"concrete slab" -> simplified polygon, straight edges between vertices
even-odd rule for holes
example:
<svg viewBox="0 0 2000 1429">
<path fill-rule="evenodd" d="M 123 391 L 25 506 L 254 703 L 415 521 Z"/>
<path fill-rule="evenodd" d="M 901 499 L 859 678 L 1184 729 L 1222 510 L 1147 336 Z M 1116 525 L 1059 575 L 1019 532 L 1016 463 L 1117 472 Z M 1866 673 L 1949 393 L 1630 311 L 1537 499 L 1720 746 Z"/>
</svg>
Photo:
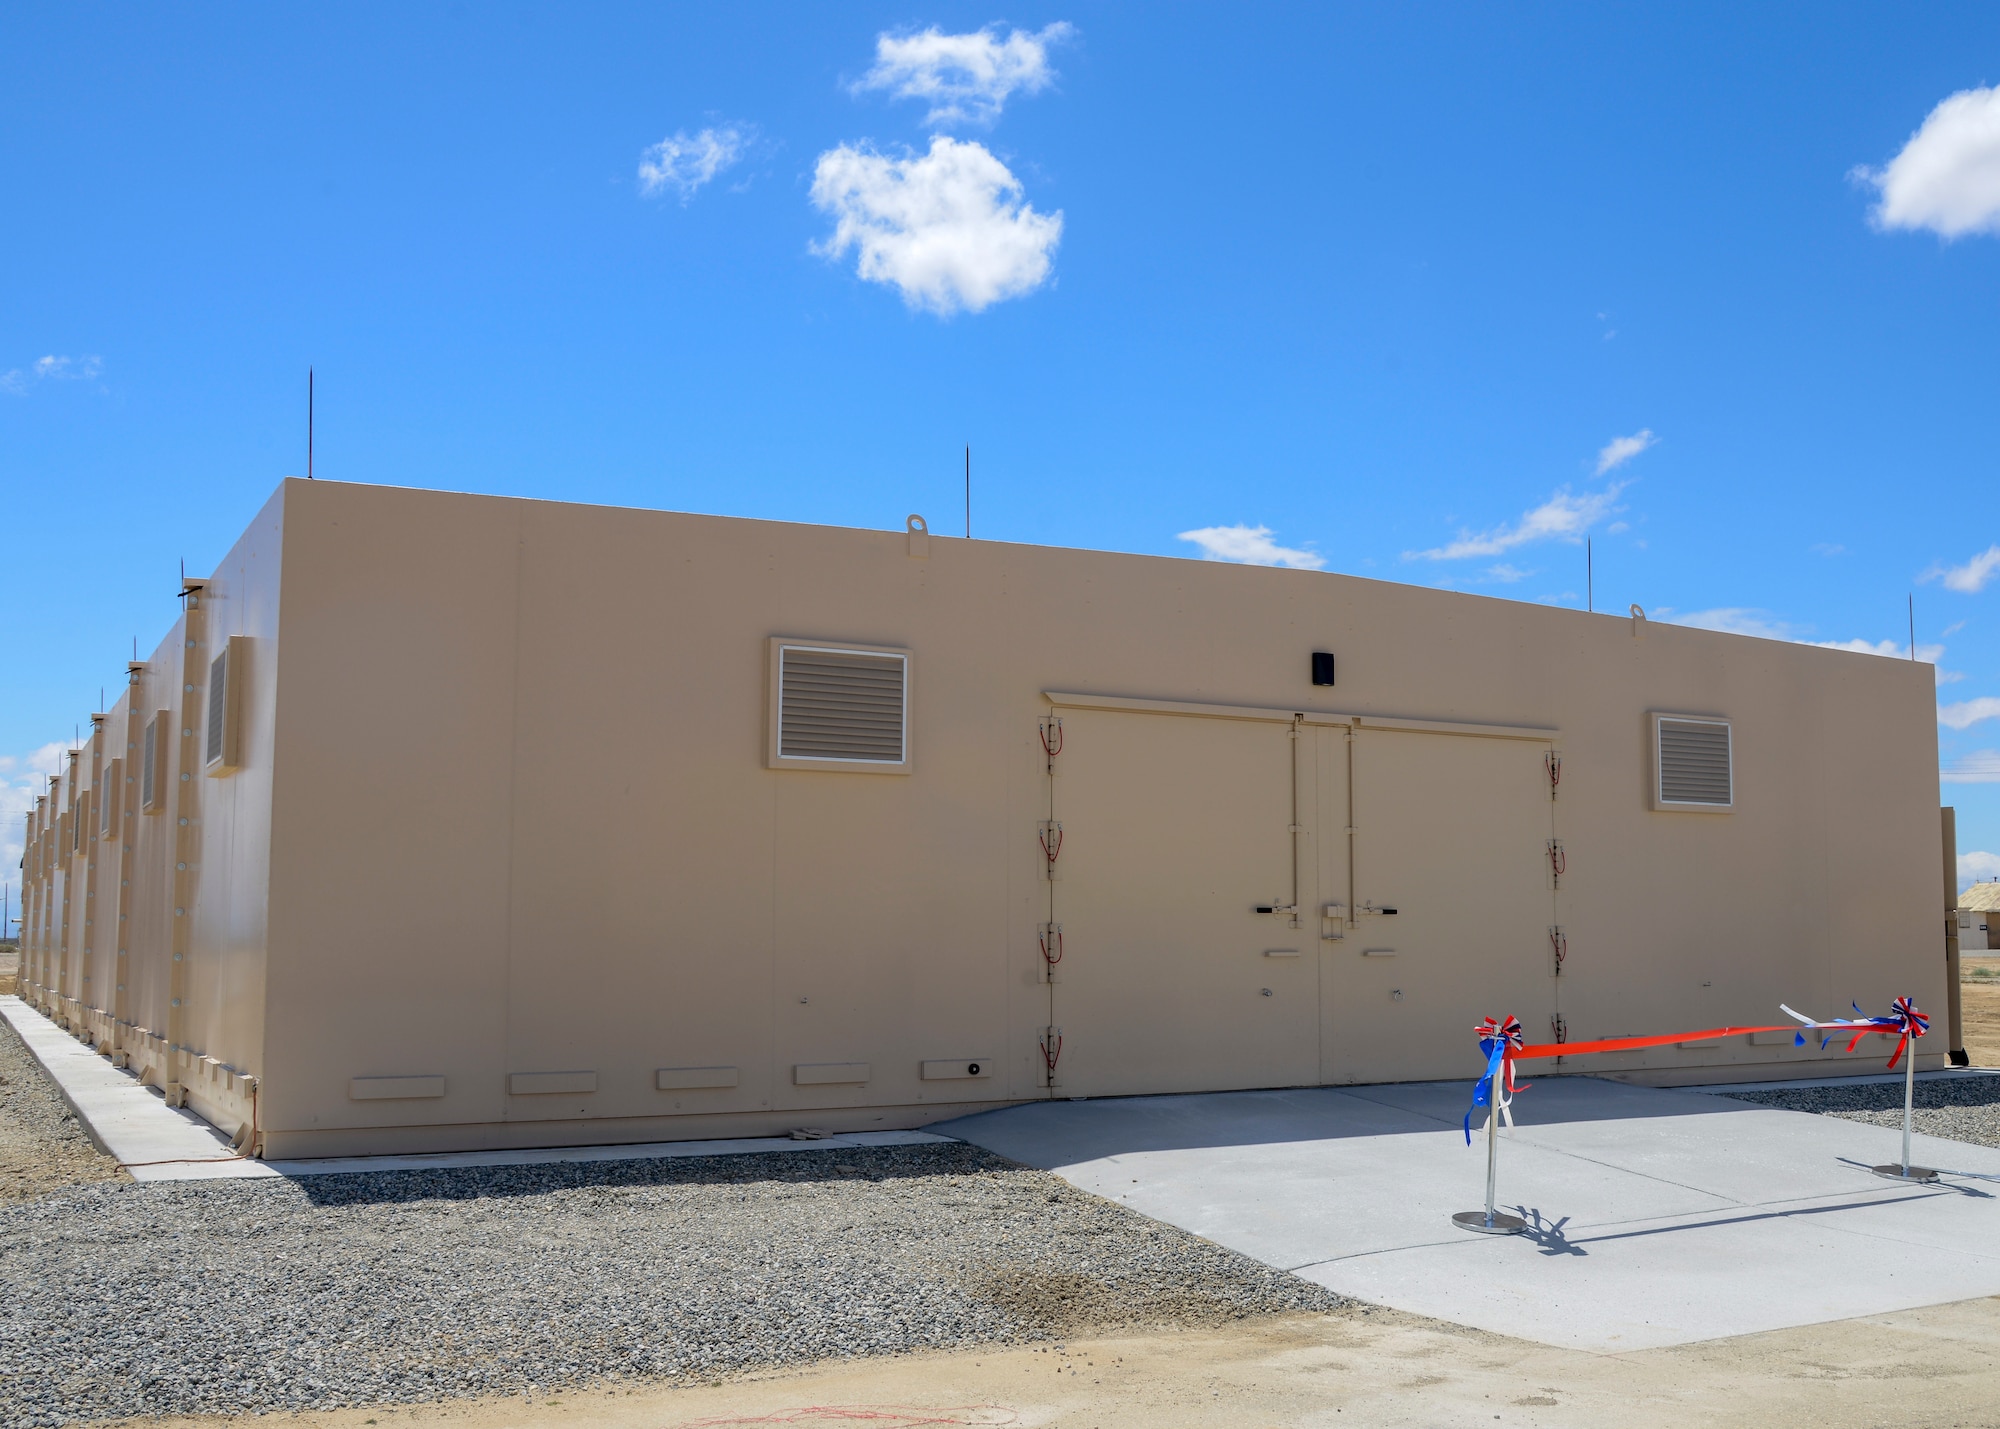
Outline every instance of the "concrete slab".
<svg viewBox="0 0 2000 1429">
<path fill-rule="evenodd" d="M 1040 1103 L 963 1118 L 930 1127 L 1060 1175 L 1081 1187 L 1357 1298 L 1564 1347 L 1601 1350 L 1659 1347 L 2000 1293 L 2000 1185 L 1964 1178 L 1927 1190 L 1876 1179 L 1867 1168 L 1899 1154 L 1899 1131 L 1717 1098 L 1706 1091 L 1652 1089 L 1587 1077 L 1543 1078 L 1515 1104 L 1520 1128 L 1500 1141 L 1500 1202 L 1532 1220 L 1530 1237 L 1471 1236 L 1449 1225 L 1451 1212 L 1477 1208 L 1483 1195 L 1483 1146 L 1465 1147 L 1460 1125 L 1472 1088 L 1465 1082 Z M 2000 1176 L 2000 1151 L 1918 1137 L 1917 1156 L 1925 1163 L 1979 1176 Z"/>
<path fill-rule="evenodd" d="M 162 1096 L 36 1011 L 17 996 L 0 996 L 0 1012 L 52 1079 L 96 1145 L 124 1165 L 136 1180 L 146 1181 L 274 1176 L 278 1173 L 256 1161 L 237 1156 L 226 1138 L 203 1120 L 186 1111 L 167 1107 Z"/>
<path fill-rule="evenodd" d="M 1723 1094 L 1745 1091 L 1791 1090 L 1891 1083 L 1901 1084 L 1905 1080 L 1903 1072 L 1883 1073 L 1825 1079 L 1801 1079 L 1688 1086 L 1685 1090 L 1709 1094 Z M 1916 1073 L 1916 1082 L 1959 1080 L 2000 1077 L 2000 1068 L 1948 1068 L 1940 1070 Z"/>
<path fill-rule="evenodd" d="M 921 1131 L 893 1131 L 832 1134 L 818 1139 L 764 1138 L 410 1155 L 264 1161 L 237 1157 L 222 1134 L 187 1111 L 167 1108 L 162 1097 L 14 996 L 0 997 L 0 1015 L 14 1028 L 49 1075 L 98 1147 L 116 1158 L 140 1181 L 309 1176 L 394 1171 L 600 1162 L 760 1153 L 784 1153 L 917 1144 L 950 1139 Z"/>
</svg>

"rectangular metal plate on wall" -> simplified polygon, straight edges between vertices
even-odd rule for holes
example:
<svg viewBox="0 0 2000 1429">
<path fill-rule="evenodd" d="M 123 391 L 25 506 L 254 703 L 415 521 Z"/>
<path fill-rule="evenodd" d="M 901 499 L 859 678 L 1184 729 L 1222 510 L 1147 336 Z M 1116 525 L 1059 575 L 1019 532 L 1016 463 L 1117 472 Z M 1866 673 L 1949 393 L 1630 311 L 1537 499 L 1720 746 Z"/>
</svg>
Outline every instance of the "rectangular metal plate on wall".
<svg viewBox="0 0 2000 1429">
<path fill-rule="evenodd" d="M 814 1085 L 861 1084 L 871 1080 L 872 1068 L 870 1063 L 855 1062 L 851 1063 L 797 1064 L 794 1068 L 793 1084 L 801 1086 Z"/>
<path fill-rule="evenodd" d="M 990 1058 L 977 1057 L 957 1060 L 945 1059 L 924 1061 L 921 1065 L 921 1079 L 930 1080 L 983 1078 L 991 1074 L 992 1062 Z"/>
<path fill-rule="evenodd" d="M 351 1078 L 349 1086 L 349 1098 L 355 1100 L 417 1099 L 440 1098 L 445 1095 L 446 1081 L 442 1075 L 419 1075 L 415 1076 L 377 1076 Z"/>
<path fill-rule="evenodd" d="M 739 1085 L 739 1068 L 732 1066 L 661 1068 L 656 1071 L 656 1088 L 660 1090 L 679 1090 L 725 1088 L 733 1088 Z"/>
<path fill-rule="evenodd" d="M 569 1071 L 565 1072 L 515 1073 L 509 1075 L 508 1090 L 510 1095 L 537 1095 L 593 1093 L 598 1089 L 598 1077 L 596 1071 Z"/>
</svg>

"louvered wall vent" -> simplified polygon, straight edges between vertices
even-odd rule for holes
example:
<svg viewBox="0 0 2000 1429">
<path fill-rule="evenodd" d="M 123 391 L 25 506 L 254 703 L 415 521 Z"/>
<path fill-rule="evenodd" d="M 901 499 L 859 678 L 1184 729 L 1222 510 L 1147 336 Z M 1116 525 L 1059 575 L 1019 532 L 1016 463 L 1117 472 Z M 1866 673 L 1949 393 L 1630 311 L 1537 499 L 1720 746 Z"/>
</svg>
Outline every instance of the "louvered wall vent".
<svg viewBox="0 0 2000 1429">
<path fill-rule="evenodd" d="M 206 719 L 205 763 L 215 765 L 223 759 L 228 707 L 228 686 L 227 651 L 215 657 L 211 664 Z"/>
<path fill-rule="evenodd" d="M 1721 812 L 1733 809 L 1732 729 L 1729 721 L 1664 715 L 1655 715 L 1656 808 Z"/>
<path fill-rule="evenodd" d="M 156 811 L 162 804 L 159 776 L 162 770 L 161 755 L 164 726 L 169 717 L 163 710 L 146 723 L 142 755 L 141 808 L 147 812 Z"/>
<path fill-rule="evenodd" d="M 889 650 L 809 645 L 786 642 L 776 645 L 775 764 L 897 772 L 908 768 L 908 654 Z"/>
<path fill-rule="evenodd" d="M 169 746 L 173 717 L 170 711 L 160 710 L 147 722 L 141 784 L 141 810 L 148 814 L 162 812 L 167 805 L 169 762 Z"/>
<path fill-rule="evenodd" d="M 226 774 L 241 766 L 241 717 L 243 702 L 243 662 L 248 642 L 246 638 L 231 636 L 211 662 L 205 718 L 204 762 L 210 776 Z"/>
</svg>

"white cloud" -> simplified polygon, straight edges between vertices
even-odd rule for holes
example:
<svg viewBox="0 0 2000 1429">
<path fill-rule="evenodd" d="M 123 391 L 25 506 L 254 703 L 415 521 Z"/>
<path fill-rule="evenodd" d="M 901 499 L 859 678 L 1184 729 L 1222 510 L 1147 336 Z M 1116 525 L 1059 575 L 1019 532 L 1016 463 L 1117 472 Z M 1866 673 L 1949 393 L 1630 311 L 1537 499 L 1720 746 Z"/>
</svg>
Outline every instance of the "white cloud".
<svg viewBox="0 0 2000 1429">
<path fill-rule="evenodd" d="M 1964 730 L 1975 724 L 1989 719 L 2000 718 L 2000 697 L 1987 696 L 1940 706 L 1938 712 L 1938 722 L 1954 730 Z"/>
<path fill-rule="evenodd" d="M 831 259 L 857 249 L 859 277 L 896 286 L 909 306 L 946 316 L 961 309 L 976 312 L 1004 299 L 1025 295 L 1047 282 L 1064 221 L 1060 211 L 1042 215 L 1022 200 L 1022 186 L 1008 168 L 981 144 L 936 135 L 927 154 L 894 157 L 844 144 L 819 156 L 811 196 L 813 203 L 836 219 L 833 235 L 814 250 Z"/>
<path fill-rule="evenodd" d="M 1802 642 L 1821 648 L 1871 654 L 1890 658 L 1909 659 L 1910 649 L 1908 643 L 1887 639 L 1871 642 L 1859 637 L 1844 641 L 1812 641 Z M 1941 644 L 1921 644 L 1916 647 L 1916 657 L 1918 661 L 1935 665 L 1943 656 L 1946 648 Z"/>
<path fill-rule="evenodd" d="M 33 385 L 46 380 L 88 380 L 96 378 L 102 371 L 102 359 L 94 355 L 77 358 L 50 354 L 37 359 L 25 369 L 15 368 L 0 374 L 0 390 L 16 396 L 26 396 Z"/>
<path fill-rule="evenodd" d="M 1008 98 L 1015 93 L 1033 94 L 1047 87 L 1056 76 L 1048 61 L 1048 48 L 1073 36 L 1074 27 L 1058 21 L 1033 34 L 1014 28 L 1003 38 L 994 24 L 972 33 L 946 34 L 934 27 L 918 33 L 900 36 L 884 33 L 877 37 L 875 65 L 853 88 L 856 93 L 886 89 L 895 98 L 917 98 L 932 105 L 923 122 L 935 126 L 971 123 L 990 125 L 998 118 Z"/>
<path fill-rule="evenodd" d="M 1806 638 L 1807 632 L 1763 609 L 1743 607 L 1724 607 L 1683 613 L 1665 605 L 1654 610 L 1653 617 L 1663 623 L 1789 642 L 1820 648 L 1904 660 L 1910 656 L 1909 644 L 1891 639 L 1874 641 L 1858 638 L 1843 640 L 1815 640 Z M 1963 679 L 1963 674 L 1937 668 L 1947 649 L 1943 644 L 1919 644 L 1916 648 L 1917 661 L 1933 666 L 1935 684 L 1941 685 Z"/>
<path fill-rule="evenodd" d="M 1799 641 L 1817 647 L 1905 660 L 1911 657 L 1908 643 L 1890 639 L 1875 641 L 1855 638 L 1844 641 Z M 1954 683 L 1964 678 L 1963 672 L 1944 670 L 1940 664 L 1947 648 L 1940 644 L 1917 644 L 1915 651 L 1916 661 L 1932 665 L 1935 685 Z"/>
<path fill-rule="evenodd" d="M 1531 570 L 1525 570 L 1514 566 L 1510 563 L 1500 563 L 1486 569 L 1486 575 L 1494 581 L 1507 584 L 1515 583 L 1535 573 Z"/>
<path fill-rule="evenodd" d="M 13 915 L 18 917 L 20 910 L 19 868 L 24 851 L 25 819 L 36 795 L 46 790 L 46 776 L 58 772 L 62 766 L 67 746 L 52 741 L 23 756 L 0 756 L 0 886 L 8 889 Z"/>
<path fill-rule="evenodd" d="M 1633 435 L 1614 438 L 1599 451 L 1595 471 L 1600 476 L 1622 465 L 1657 443 L 1658 439 L 1650 429 L 1643 429 Z"/>
<path fill-rule="evenodd" d="M 1571 494 L 1567 487 L 1560 490 L 1545 503 L 1525 513 L 1519 522 L 1480 533 L 1462 532 L 1457 540 L 1445 546 L 1422 551 L 1404 553 L 1404 559 L 1454 560 L 1470 557 L 1496 556 L 1522 545 L 1544 539 L 1561 539 L 1574 543 L 1580 541 L 1584 533 L 1615 509 L 1614 502 L 1625 486 L 1617 484 L 1600 493 Z"/>
<path fill-rule="evenodd" d="M 1960 593 L 1975 594 L 1981 591 L 2000 569 L 2000 544 L 1995 544 L 1973 557 L 1965 565 L 1954 567 L 1934 566 L 1919 577 L 1920 581 L 1940 580 L 1946 588 Z"/>
<path fill-rule="evenodd" d="M 1941 767 L 1940 780 L 1946 783 L 2000 783 L 2000 750 L 1983 750 L 1970 753 Z M 1961 858 L 1960 865 L 1962 878 L 1966 860 Z M 1983 855 L 1990 859 L 1994 855 Z"/>
<path fill-rule="evenodd" d="M 1796 638 L 1792 628 L 1766 611 L 1754 608 L 1728 607 L 1681 613 L 1663 605 L 1654 612 L 1654 617 L 1666 623 L 1720 632 L 1790 641 Z"/>
<path fill-rule="evenodd" d="M 1179 533 L 1177 539 L 1190 542 L 1200 548 L 1203 559 L 1265 566 L 1279 566 L 1309 570 L 1322 569 L 1325 559 L 1311 550 L 1280 547 L 1271 538 L 1274 534 L 1270 527 L 1238 524 L 1234 526 L 1203 528 Z"/>
<path fill-rule="evenodd" d="M 1984 881 L 2000 878 L 2000 854 L 1980 851 L 1973 851 L 1958 856 L 1957 866 L 1959 886 L 1961 892 L 1974 881 Z M 1994 754 L 1995 759 L 2000 759 L 2000 754 Z"/>
<path fill-rule="evenodd" d="M 1897 155 L 1882 169 L 1856 168 L 1852 176 L 1877 188 L 1881 199 L 1870 216 L 1879 229 L 1928 229 L 1948 239 L 1975 233 L 2000 234 L 2000 87 L 1962 90 L 1937 105 Z"/>
<path fill-rule="evenodd" d="M 672 189 L 685 205 L 697 190 L 741 159 L 755 136 L 754 125 L 730 124 L 718 127 L 706 127 L 691 136 L 681 130 L 644 150 L 638 168 L 641 193 L 650 197 Z"/>
<path fill-rule="evenodd" d="M 1810 548 L 1814 553 L 1830 558 L 1844 554 L 1846 549 L 1843 545 L 1832 543 L 1815 543 Z"/>
</svg>

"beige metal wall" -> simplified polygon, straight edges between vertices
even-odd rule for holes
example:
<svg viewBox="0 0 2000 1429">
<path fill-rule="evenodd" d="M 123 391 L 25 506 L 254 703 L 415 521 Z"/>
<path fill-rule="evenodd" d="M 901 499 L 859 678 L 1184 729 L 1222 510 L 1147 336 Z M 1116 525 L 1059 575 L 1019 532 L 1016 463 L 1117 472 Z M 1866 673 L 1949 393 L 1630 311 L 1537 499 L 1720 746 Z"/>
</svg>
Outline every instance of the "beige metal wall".
<svg viewBox="0 0 2000 1429">
<path fill-rule="evenodd" d="M 44 802 L 67 811 L 74 793 L 86 808 L 84 839 L 59 849 L 53 836 L 38 841 L 39 861 L 23 881 L 39 912 L 24 940 L 23 995 L 118 1062 L 231 1133 L 253 1121 L 255 1073 L 263 1058 L 266 921 L 283 491 L 274 496 L 210 577 L 189 582 L 167 635 L 145 660 L 127 663 L 127 686 L 109 710 L 92 715 L 92 732 Z M 209 661 L 233 637 L 240 637 L 242 767 L 218 778 L 207 771 L 201 749 Z M 142 800 L 144 732 L 156 714 L 166 727 L 158 773 L 163 798 L 149 811 Z M 116 816 L 106 828 L 97 807 L 109 800 Z"/>
<path fill-rule="evenodd" d="M 1831 1011 L 1906 993 L 1941 1008 L 1934 699 L 1930 666 L 1318 573 L 386 488 L 289 481 L 266 516 L 283 520 L 282 672 L 272 696 L 266 782 L 271 817 L 260 1114 L 271 1154 L 606 1141 L 917 1124 L 965 1107 L 1035 1097 L 1471 1075 L 1473 1021 L 1514 1011 L 1538 1040 L 1560 1015 L 1571 1039 L 1771 1018 L 1779 1001 Z M 898 776 L 766 768 L 769 637 L 891 646 L 911 651 L 913 773 Z M 1728 816 L 1651 810 L 1649 710 L 1731 718 L 1739 804 Z M 1680 1081 L 1781 1074 L 1823 1063 L 1742 1038 L 1570 1066 Z M 246 888 L 264 875 L 256 839 L 206 851 Z M 1048 982 L 1037 935 L 1050 919 L 1063 924 L 1063 959 Z M 1049 880 L 1037 833 L 1051 816 L 1064 825 L 1057 879 Z M 1309 685 L 1312 650 L 1339 655 L 1338 687 Z M 980 1062 L 978 1078 L 925 1079 L 925 1061 Z M 1062 1029 L 1053 1090 L 1041 1050 L 1050 1026 Z M 1038 731 L 1063 719 L 1053 776 Z M 207 994 L 229 1009 L 256 995 L 247 983 Z M 1565 971 L 1555 976 L 1550 927 L 1567 935 Z M 1561 840 L 1567 872 L 1553 879 L 1548 840 Z M 1563 761 L 1553 801 L 1544 760 Z"/>
</svg>

